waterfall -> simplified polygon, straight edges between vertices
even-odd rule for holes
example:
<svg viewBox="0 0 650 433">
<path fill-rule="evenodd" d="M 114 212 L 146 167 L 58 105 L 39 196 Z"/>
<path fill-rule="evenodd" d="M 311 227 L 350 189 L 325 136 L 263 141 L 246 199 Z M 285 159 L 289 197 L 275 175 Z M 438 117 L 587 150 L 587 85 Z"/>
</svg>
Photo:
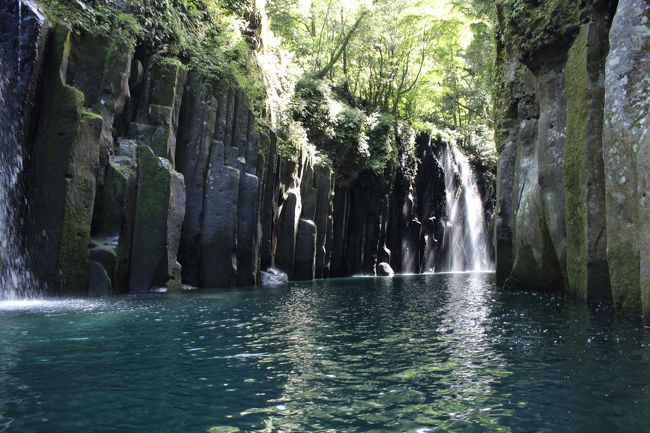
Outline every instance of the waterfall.
<svg viewBox="0 0 650 433">
<path fill-rule="evenodd" d="M 448 144 L 441 153 L 439 162 L 445 176 L 445 216 L 442 222 L 443 226 L 442 257 L 435 271 L 442 272 L 473 271 L 492 271 L 493 267 L 488 250 L 488 240 L 483 203 L 479 193 L 474 174 L 467 158 L 460 150 Z"/>
<path fill-rule="evenodd" d="M 34 296 L 35 281 L 27 265 L 27 257 L 23 244 L 21 211 L 25 200 L 20 185 L 20 177 L 23 167 L 23 128 L 24 108 L 27 84 L 21 74 L 24 69 L 22 54 L 24 39 L 22 34 L 23 8 L 30 8 L 30 12 L 34 13 L 34 4 L 26 0 L 17 0 L 13 6 L 17 18 L 14 29 L 15 33 L 0 45 L 0 126 L 0 208 L 0 299 L 13 299 Z"/>
</svg>

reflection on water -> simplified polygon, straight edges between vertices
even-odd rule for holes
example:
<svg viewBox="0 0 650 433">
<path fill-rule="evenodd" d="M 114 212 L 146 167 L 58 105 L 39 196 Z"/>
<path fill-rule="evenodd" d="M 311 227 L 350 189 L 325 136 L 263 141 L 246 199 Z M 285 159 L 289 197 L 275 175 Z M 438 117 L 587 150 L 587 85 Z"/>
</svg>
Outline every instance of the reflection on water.
<svg viewBox="0 0 650 433">
<path fill-rule="evenodd" d="M 0 304 L 0 431 L 63 433 L 86 432 L 231 432 L 236 431 L 331 432 L 540 432 L 646 431 L 650 421 L 649 333 L 636 322 L 618 319 L 606 311 L 587 312 L 553 296 L 497 291 L 491 274 L 450 274 L 438 275 L 343 279 L 243 291 L 208 292 L 176 297 L 128 298 L 106 301 L 46 301 L 34 304 Z"/>
</svg>

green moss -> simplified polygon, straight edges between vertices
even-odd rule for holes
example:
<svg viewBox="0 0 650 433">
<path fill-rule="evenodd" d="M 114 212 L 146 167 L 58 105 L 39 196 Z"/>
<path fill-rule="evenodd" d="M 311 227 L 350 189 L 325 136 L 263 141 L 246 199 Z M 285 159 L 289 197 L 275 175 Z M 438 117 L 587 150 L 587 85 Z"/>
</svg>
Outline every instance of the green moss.
<svg viewBox="0 0 650 433">
<path fill-rule="evenodd" d="M 142 46 L 152 53 L 158 53 L 169 59 L 175 59 L 190 69 L 200 73 L 206 80 L 216 85 L 225 81 L 242 89 L 249 97 L 250 107 L 258 116 L 262 116 L 263 101 L 266 95 L 261 72 L 250 46 L 237 29 L 247 19 L 254 8 L 250 1 L 239 2 L 231 1 L 216 2 L 208 0 L 185 0 L 181 2 L 165 0 L 128 0 L 126 11 L 118 2 L 111 0 L 90 3 L 65 0 L 38 0 L 53 23 L 65 25 L 75 33 L 89 34 L 108 39 L 112 47 L 117 47 L 116 54 L 126 47 L 129 52 L 136 44 Z"/>
<path fill-rule="evenodd" d="M 157 105 L 169 107 L 175 106 L 177 84 L 183 75 L 187 73 L 187 67 L 181 64 L 179 59 L 161 56 L 154 57 L 154 65 L 152 69 L 153 80 L 151 87 L 151 101 L 153 105 Z"/>
<path fill-rule="evenodd" d="M 81 116 L 82 121 L 89 121 L 94 120 L 103 121 L 103 120 L 102 116 L 91 111 L 85 110 L 86 111 L 82 111 Z"/>
<path fill-rule="evenodd" d="M 580 299 L 587 300 L 587 270 L 588 256 L 587 233 L 587 180 L 588 160 L 587 150 L 588 128 L 589 79 L 587 62 L 588 27 L 584 26 L 570 51 L 565 72 L 567 107 L 567 116 L 566 139 L 564 149 L 564 180 L 566 192 L 567 256 L 567 272 L 570 293 Z"/>
<path fill-rule="evenodd" d="M 138 166 L 138 179 L 142 179 L 146 180 L 146 187 L 138 187 L 138 197 L 135 227 L 151 225 L 151 222 L 165 217 L 167 213 L 168 201 L 168 193 L 170 182 L 170 171 L 169 167 L 165 167 L 161 161 L 148 146 L 138 146 L 137 150 Z"/>
<path fill-rule="evenodd" d="M 92 211 L 84 203 L 80 203 L 76 198 L 80 195 L 94 196 L 94 183 L 79 184 L 78 180 L 66 179 L 65 206 L 59 257 L 59 268 L 61 272 L 61 288 L 67 292 L 82 292 L 87 287 L 88 281 L 89 254 L 88 247 L 91 237 L 91 227 Z"/>
<path fill-rule="evenodd" d="M 143 34 L 144 28 L 135 16 L 123 12 L 110 4 L 111 2 L 101 2 L 92 6 L 65 0 L 38 0 L 50 19 L 56 24 L 60 24 L 71 29 L 75 33 L 85 32 L 108 38 L 123 45 L 133 45 L 138 38 Z"/>
<path fill-rule="evenodd" d="M 512 48 L 523 58 L 529 58 L 544 48 L 553 46 L 557 44 L 570 44 L 572 39 L 571 34 L 575 31 L 575 27 L 581 22 L 581 14 L 585 6 L 583 0 L 572 1 L 560 0 L 498 0 L 497 4 L 502 10 L 502 22 L 503 28 L 501 34 L 504 43 L 511 44 Z"/>
<path fill-rule="evenodd" d="M 87 263 L 82 270 L 79 266 L 81 259 L 77 256 L 87 249 L 85 245 L 81 248 L 81 252 L 75 250 L 79 244 L 78 239 L 83 233 L 83 224 L 76 216 L 82 212 L 71 204 L 69 195 L 72 179 L 68 179 L 69 174 L 68 165 L 72 152 L 72 147 L 80 132 L 84 98 L 83 93 L 65 84 L 61 72 L 61 64 L 66 61 L 70 51 L 70 37 L 66 28 L 56 27 L 46 61 L 43 82 L 49 91 L 43 101 L 39 122 L 39 131 L 35 144 L 33 165 L 38 168 L 34 173 L 32 182 L 37 196 L 32 212 L 37 227 L 48 227 L 52 234 L 46 256 L 57 260 L 56 267 L 62 270 L 55 284 L 66 289 L 80 289 L 77 285 L 83 278 L 83 272 L 87 272 Z"/>
</svg>

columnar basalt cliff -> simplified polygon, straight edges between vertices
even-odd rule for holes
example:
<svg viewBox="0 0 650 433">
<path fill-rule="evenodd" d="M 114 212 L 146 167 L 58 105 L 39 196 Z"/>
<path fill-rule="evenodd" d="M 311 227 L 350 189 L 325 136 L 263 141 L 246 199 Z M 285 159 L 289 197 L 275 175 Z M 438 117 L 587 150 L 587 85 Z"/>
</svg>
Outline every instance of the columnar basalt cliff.
<svg viewBox="0 0 650 433">
<path fill-rule="evenodd" d="M 498 283 L 513 287 L 563 291 L 580 300 L 613 302 L 620 311 L 643 314 L 650 321 L 650 274 L 647 263 L 648 225 L 650 218 L 646 197 L 650 190 L 647 180 L 649 143 L 648 127 L 650 82 L 650 6 L 646 0 L 592 0 L 585 2 L 548 2 L 541 6 L 536 2 L 513 2 L 505 0 L 497 3 L 499 23 L 497 68 L 500 78 L 497 110 L 503 114 L 499 121 L 497 135 L 500 154 L 498 177 L 495 237 Z"/>
<path fill-rule="evenodd" d="M 440 159 L 452 147 L 437 137 L 421 134 L 387 116 L 365 132 L 366 113 L 348 106 L 329 128 L 337 132 L 332 138 L 315 126 L 311 115 L 302 119 L 311 145 L 297 148 L 295 154 L 282 154 L 277 134 L 266 125 L 263 109 L 254 106 L 249 89 L 230 79 L 220 79 L 166 49 L 149 45 L 145 34 L 116 38 L 80 26 L 73 30 L 31 1 L 21 0 L 2 10 L 3 38 L 16 42 L 3 46 L 3 57 L 21 59 L 22 72 L 3 75 L 18 90 L 22 128 L 17 143 L 28 158 L 23 177 L 25 188 L 24 234 L 36 277 L 49 293 L 69 295 L 91 294 L 96 296 L 188 288 L 247 286 L 257 284 L 262 272 L 274 267 L 296 280 L 375 273 L 392 267 L 399 272 L 427 272 L 437 270 L 446 249 L 441 240 L 451 225 L 445 214 L 445 176 Z M 464 196 L 459 172 L 448 174 L 455 195 Z M 108 2 L 121 14 L 119 23 L 129 23 L 130 10 L 119 2 Z M 488 182 L 479 182 L 489 215 L 493 198 Z M 250 39 L 255 40 L 257 20 L 251 18 Z M 19 49 L 22 57 L 12 57 Z"/>
</svg>

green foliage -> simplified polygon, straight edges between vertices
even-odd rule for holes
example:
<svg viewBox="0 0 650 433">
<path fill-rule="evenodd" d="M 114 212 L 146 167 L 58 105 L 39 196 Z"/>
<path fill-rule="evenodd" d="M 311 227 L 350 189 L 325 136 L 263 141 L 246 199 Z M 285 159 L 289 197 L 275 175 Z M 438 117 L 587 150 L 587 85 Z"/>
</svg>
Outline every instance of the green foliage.
<svg viewBox="0 0 650 433">
<path fill-rule="evenodd" d="M 334 140 L 337 151 L 343 150 L 346 153 L 358 154 L 362 157 L 369 157 L 370 153 L 368 148 L 367 137 L 367 115 L 361 110 L 354 107 L 345 107 L 342 112 L 338 114 L 334 125 L 335 133 Z"/>
<path fill-rule="evenodd" d="M 497 5 L 503 12 L 504 41 L 508 41 L 524 60 L 531 57 L 534 53 L 544 47 L 552 46 L 556 44 L 570 44 L 577 32 L 577 28 L 581 21 L 581 13 L 585 6 L 585 0 L 568 1 L 564 0 L 547 0 L 543 1 L 535 0 L 498 0 Z"/>
<path fill-rule="evenodd" d="M 70 0 L 39 0 L 49 18 L 54 21 L 65 25 L 75 32 L 86 31 L 99 36 L 112 37 L 126 44 L 133 44 L 144 30 L 137 18 L 113 6 L 110 2 L 99 2 L 90 6 Z"/>
<path fill-rule="evenodd" d="M 368 141 L 370 156 L 365 167 L 373 173 L 378 175 L 383 174 L 388 168 L 390 172 L 397 164 L 397 145 L 395 135 L 395 128 L 396 120 L 392 115 L 388 114 L 380 115 L 376 114 L 370 117 L 369 123 Z"/>
<path fill-rule="evenodd" d="M 292 104 L 293 112 L 294 117 L 302 122 L 306 129 L 310 139 L 315 145 L 323 144 L 333 138 L 335 133 L 334 128 L 334 124 L 336 120 L 335 115 L 332 111 L 332 107 L 338 104 L 334 97 L 331 88 L 323 81 L 313 79 L 309 77 L 305 77 L 296 83 L 295 93 Z"/>
<path fill-rule="evenodd" d="M 128 0 L 121 2 L 114 0 L 40 0 L 48 16 L 55 22 L 66 25 L 75 32 L 83 32 L 105 37 L 130 45 L 137 44 L 152 52 L 177 59 L 216 84 L 226 81 L 243 89 L 251 102 L 251 108 L 259 110 L 265 95 L 264 83 L 252 49 L 242 31 L 242 22 L 250 18 L 254 12 L 250 1 L 218 0 Z"/>
<path fill-rule="evenodd" d="M 277 132 L 277 138 L 278 152 L 282 159 L 286 161 L 299 162 L 301 151 L 304 148 L 308 145 L 307 133 L 300 123 L 292 119 L 281 124 Z"/>
<path fill-rule="evenodd" d="M 330 161 L 337 172 L 342 175 L 352 177 L 364 168 L 371 155 L 368 136 L 371 128 L 369 117 L 364 110 L 350 105 L 343 101 L 333 91 L 328 84 L 321 80 L 317 80 L 310 77 L 305 77 L 297 83 L 292 106 L 294 119 L 303 125 L 309 142 L 313 144 Z"/>
<path fill-rule="evenodd" d="M 414 121 L 422 118 L 443 126 L 454 128 L 473 123 L 488 123 L 491 118 L 489 96 L 492 63 L 494 7 L 489 0 L 458 1 L 450 0 L 431 2 L 420 0 L 375 1 L 313 0 L 307 8 L 300 0 L 269 0 L 267 6 L 273 30 L 282 37 L 285 47 L 294 52 L 297 61 L 308 74 L 315 75 L 334 59 L 338 61 L 324 78 L 347 95 L 347 99 L 374 111 L 389 113 L 399 119 Z M 348 40 L 346 35 L 354 29 L 353 37 Z"/>
</svg>

